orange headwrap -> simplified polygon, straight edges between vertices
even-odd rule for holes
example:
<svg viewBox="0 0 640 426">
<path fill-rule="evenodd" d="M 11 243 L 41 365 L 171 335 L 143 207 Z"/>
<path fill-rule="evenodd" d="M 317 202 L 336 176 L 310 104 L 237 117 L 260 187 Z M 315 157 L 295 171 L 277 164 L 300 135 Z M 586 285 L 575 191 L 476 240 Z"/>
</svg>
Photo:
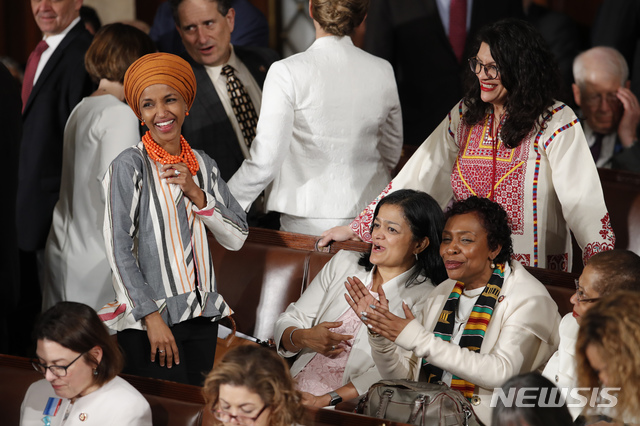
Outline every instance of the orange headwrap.
<svg viewBox="0 0 640 426">
<path fill-rule="evenodd" d="M 139 102 L 143 91 L 148 87 L 155 84 L 164 84 L 169 86 L 178 91 L 185 101 L 189 110 L 192 106 L 196 92 L 196 80 L 192 69 L 188 62 L 181 58 L 175 55 L 166 53 L 154 53 L 145 55 L 134 62 L 128 69 L 124 78 L 124 83 L 125 97 L 127 102 L 139 119 L 142 119 L 139 106 Z"/>
</svg>

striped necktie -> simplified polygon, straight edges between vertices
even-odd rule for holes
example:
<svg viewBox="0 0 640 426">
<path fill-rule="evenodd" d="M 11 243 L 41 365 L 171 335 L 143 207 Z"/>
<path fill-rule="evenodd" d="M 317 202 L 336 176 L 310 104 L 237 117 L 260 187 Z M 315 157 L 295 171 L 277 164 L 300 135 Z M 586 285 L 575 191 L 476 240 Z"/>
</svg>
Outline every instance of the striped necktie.
<svg viewBox="0 0 640 426">
<path fill-rule="evenodd" d="M 233 68 L 229 65 L 225 65 L 222 69 L 221 74 L 226 76 L 227 80 L 227 88 L 233 111 L 235 115 L 244 139 L 246 146 L 250 148 L 252 142 L 256 135 L 256 129 L 258 117 L 253 104 L 242 83 L 236 76 Z"/>
</svg>

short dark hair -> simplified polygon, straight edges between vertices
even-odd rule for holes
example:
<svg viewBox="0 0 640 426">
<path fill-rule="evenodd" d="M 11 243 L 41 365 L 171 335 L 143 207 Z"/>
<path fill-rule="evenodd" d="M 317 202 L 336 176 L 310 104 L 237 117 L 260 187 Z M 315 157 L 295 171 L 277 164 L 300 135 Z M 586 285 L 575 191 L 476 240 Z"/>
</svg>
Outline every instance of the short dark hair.
<svg viewBox="0 0 640 426">
<path fill-rule="evenodd" d="M 473 213 L 477 215 L 483 227 L 486 231 L 488 244 L 490 250 L 495 250 L 498 246 L 502 247 L 500 252 L 494 259 L 494 263 L 505 263 L 509 261 L 513 253 L 513 246 L 511 236 L 511 232 L 508 215 L 501 205 L 486 198 L 482 198 L 475 196 L 463 200 L 455 202 L 445 214 L 445 219 L 449 220 L 451 217 L 464 214 Z"/>
<path fill-rule="evenodd" d="M 130 25 L 119 23 L 112 23 L 104 26 L 98 31 L 85 55 L 85 68 L 94 81 L 98 82 L 103 78 L 111 81 L 123 83 L 125 73 L 131 64 L 144 55 L 155 52 L 156 48 L 149 36 L 142 31 Z"/>
<path fill-rule="evenodd" d="M 599 274 L 599 278 L 594 285 L 597 292 L 602 296 L 619 290 L 640 291 L 640 256 L 628 250 L 622 249 L 615 249 L 613 250 L 600 252 L 594 255 L 588 260 L 587 265 L 596 270 Z"/>
<path fill-rule="evenodd" d="M 217 8 L 219 12 L 222 16 L 226 16 L 232 7 L 235 0 L 208 0 L 208 1 L 217 3 Z M 172 14 L 174 21 L 179 28 L 180 24 L 178 9 L 183 0 L 169 0 L 170 5 Z"/>
<path fill-rule="evenodd" d="M 511 377 L 501 388 L 505 395 L 509 395 L 511 389 L 515 389 L 517 394 L 519 389 L 527 388 L 527 397 L 537 396 L 536 403 L 528 404 L 524 407 L 517 407 L 515 403 L 507 408 L 499 397 L 496 406 L 493 410 L 491 425 L 496 426 L 508 426 L 525 424 L 531 426 L 573 426 L 573 420 L 560 390 L 550 381 L 538 373 L 532 372 Z M 542 397 L 544 404 L 539 403 Z"/>
<path fill-rule="evenodd" d="M 107 329 L 93 309 L 85 304 L 74 302 L 59 302 L 41 315 L 34 328 L 33 335 L 34 341 L 47 339 L 75 352 L 84 354 L 85 361 L 89 364 L 93 364 L 96 370 L 95 383 L 100 386 L 114 378 L 122 369 L 124 363 L 122 354 L 115 340 L 111 338 Z M 99 345 L 103 353 L 100 364 L 88 351 Z"/>
<path fill-rule="evenodd" d="M 407 282 L 411 282 L 421 274 L 430 279 L 433 284 L 437 285 L 447 278 L 446 270 L 439 252 L 444 224 L 444 216 L 442 210 L 436 201 L 428 193 L 407 189 L 402 189 L 385 196 L 378 204 L 374 212 L 373 221 L 377 216 L 381 207 L 386 204 L 399 206 L 402 210 L 405 218 L 409 225 L 415 242 L 427 237 L 429 241 L 428 247 L 419 254 L 417 260 L 418 269 L 414 275 L 409 278 Z M 370 252 L 364 254 L 359 263 L 369 271 L 373 266 L 369 260 Z"/>
</svg>

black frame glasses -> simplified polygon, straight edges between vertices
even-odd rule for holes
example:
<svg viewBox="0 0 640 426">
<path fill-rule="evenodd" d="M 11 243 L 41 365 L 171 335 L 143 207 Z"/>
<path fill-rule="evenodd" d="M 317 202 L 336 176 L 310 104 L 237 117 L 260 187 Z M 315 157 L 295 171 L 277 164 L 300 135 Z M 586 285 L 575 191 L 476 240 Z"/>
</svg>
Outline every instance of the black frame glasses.
<svg viewBox="0 0 640 426">
<path fill-rule="evenodd" d="M 32 365 L 35 370 L 46 376 L 47 368 L 54 375 L 57 377 L 65 377 L 67 374 L 67 369 L 83 356 L 86 352 L 82 353 L 67 365 L 66 366 L 50 365 L 45 365 L 35 361 L 36 360 L 32 360 Z"/>
<path fill-rule="evenodd" d="M 217 405 L 212 406 L 211 411 L 215 418 L 225 423 L 229 423 L 233 419 L 235 419 L 239 425 L 248 426 L 252 426 L 255 422 L 263 413 L 269 406 L 269 404 L 265 404 L 255 417 L 251 417 L 240 415 L 233 415 L 225 410 L 212 408 Z"/>
<path fill-rule="evenodd" d="M 500 75 L 500 71 L 498 67 L 494 65 L 485 65 L 479 61 L 477 57 L 473 57 L 468 59 L 468 61 L 471 71 L 476 74 L 480 74 L 484 68 L 486 76 L 490 79 L 498 79 Z"/>
<path fill-rule="evenodd" d="M 579 303 L 592 303 L 597 301 L 601 298 L 600 297 L 594 298 L 583 298 L 580 296 L 585 294 L 584 293 L 580 288 L 578 278 L 573 281 L 575 282 L 576 290 L 576 298 Z"/>
</svg>

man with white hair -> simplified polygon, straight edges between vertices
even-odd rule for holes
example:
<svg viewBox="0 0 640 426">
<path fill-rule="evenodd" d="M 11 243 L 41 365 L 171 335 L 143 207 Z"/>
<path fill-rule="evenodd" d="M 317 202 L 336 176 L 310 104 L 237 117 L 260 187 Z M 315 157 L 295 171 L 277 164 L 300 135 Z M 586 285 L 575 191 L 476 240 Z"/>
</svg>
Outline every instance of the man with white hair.
<svg viewBox="0 0 640 426">
<path fill-rule="evenodd" d="M 597 166 L 640 171 L 640 146 L 638 142 L 637 130 L 640 123 L 640 105 L 635 95 L 629 90 L 630 84 L 628 66 L 623 56 L 615 49 L 608 47 L 594 47 L 577 56 L 573 64 L 573 73 L 575 82 L 572 86 L 575 102 L 581 108 L 583 128 L 593 156 Z"/>
</svg>

